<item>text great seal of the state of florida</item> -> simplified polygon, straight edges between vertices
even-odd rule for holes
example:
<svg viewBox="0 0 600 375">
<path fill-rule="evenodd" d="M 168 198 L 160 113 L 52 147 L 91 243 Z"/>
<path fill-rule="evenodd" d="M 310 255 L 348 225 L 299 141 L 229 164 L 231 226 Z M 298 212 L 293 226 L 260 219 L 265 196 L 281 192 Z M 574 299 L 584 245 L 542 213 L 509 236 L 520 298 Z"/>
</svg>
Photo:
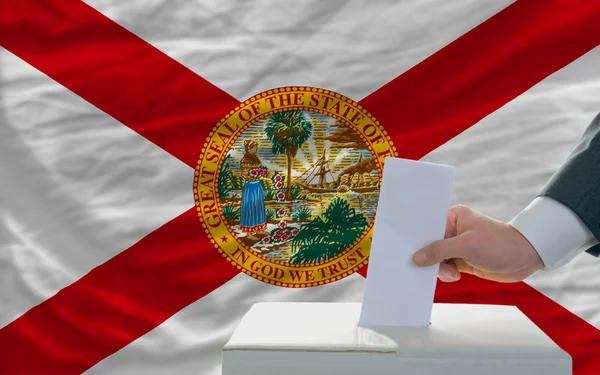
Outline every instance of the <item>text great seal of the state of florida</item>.
<svg viewBox="0 0 600 375">
<path fill-rule="evenodd" d="M 195 175 L 193 186 L 196 207 L 202 227 L 216 248 L 230 263 L 241 271 L 261 281 L 283 287 L 307 287 L 320 285 L 339 280 L 357 271 L 368 262 L 374 218 L 378 200 L 384 158 L 398 156 L 389 136 L 376 119 L 357 103 L 340 94 L 328 90 L 309 87 L 282 87 L 257 94 L 230 111 L 211 131 L 201 152 Z"/>
</svg>

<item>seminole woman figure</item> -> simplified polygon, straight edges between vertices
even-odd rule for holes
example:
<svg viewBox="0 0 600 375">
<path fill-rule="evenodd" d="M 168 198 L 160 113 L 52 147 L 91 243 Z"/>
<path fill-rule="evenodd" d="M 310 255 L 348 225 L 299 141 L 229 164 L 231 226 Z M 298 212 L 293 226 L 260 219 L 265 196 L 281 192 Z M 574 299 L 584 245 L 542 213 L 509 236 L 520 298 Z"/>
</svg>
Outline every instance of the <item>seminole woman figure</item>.
<svg viewBox="0 0 600 375">
<path fill-rule="evenodd" d="M 254 140 L 249 139 L 244 141 L 245 154 L 240 162 L 241 172 L 245 182 L 242 193 L 240 221 L 241 230 L 247 234 L 247 238 L 253 241 L 258 241 L 257 234 L 268 235 L 266 231 L 266 210 L 264 200 L 264 191 L 261 183 L 261 179 L 267 176 L 267 171 L 263 167 L 259 158 L 256 154 L 258 147 L 258 142 Z"/>
</svg>

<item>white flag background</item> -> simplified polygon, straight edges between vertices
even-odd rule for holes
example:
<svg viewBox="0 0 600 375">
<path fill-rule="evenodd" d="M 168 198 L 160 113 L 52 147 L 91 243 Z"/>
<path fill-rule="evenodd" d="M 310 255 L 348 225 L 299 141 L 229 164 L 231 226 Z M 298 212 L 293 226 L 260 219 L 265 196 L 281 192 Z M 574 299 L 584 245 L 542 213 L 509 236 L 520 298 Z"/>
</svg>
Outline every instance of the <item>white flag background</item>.
<svg viewBox="0 0 600 375">
<path fill-rule="evenodd" d="M 7 51 L 0 50 L 0 328 L 7 324 L 193 205 L 192 169 Z M 144 0 L 91 0 L 87 3 L 241 101 L 270 87 L 305 85 L 331 89 L 358 101 L 513 2 L 505 0 L 320 1 Z M 600 49 L 596 48 L 425 157 L 429 161 L 454 165 L 458 168 L 452 203 L 466 204 L 497 219 L 509 220 L 526 206 L 566 157 L 589 122 L 600 110 Z M 184 309 L 151 332 L 89 369 L 88 374 L 220 374 L 220 351 L 245 311 L 257 301 L 361 301 L 364 278 L 356 274 L 324 287 L 295 290 L 270 286 L 241 273 L 223 286 Z M 526 282 L 600 330 L 600 260 L 586 254 L 554 273 L 538 273 Z"/>
</svg>

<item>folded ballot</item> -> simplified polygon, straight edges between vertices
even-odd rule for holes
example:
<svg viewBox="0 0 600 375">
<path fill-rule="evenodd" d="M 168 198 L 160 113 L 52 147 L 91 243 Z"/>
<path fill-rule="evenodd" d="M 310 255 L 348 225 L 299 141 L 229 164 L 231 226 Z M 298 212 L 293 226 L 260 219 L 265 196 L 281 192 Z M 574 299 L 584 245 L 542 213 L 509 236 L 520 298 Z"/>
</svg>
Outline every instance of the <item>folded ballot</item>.
<svg viewBox="0 0 600 375">
<path fill-rule="evenodd" d="M 360 326 L 425 326 L 430 323 L 438 266 L 418 267 L 412 263 L 412 256 L 416 251 L 434 241 L 444 238 L 446 220 L 449 209 L 455 167 L 424 162 L 393 158 L 386 158 L 384 167 L 382 183 L 374 226 L 374 232 L 360 320 Z"/>
</svg>

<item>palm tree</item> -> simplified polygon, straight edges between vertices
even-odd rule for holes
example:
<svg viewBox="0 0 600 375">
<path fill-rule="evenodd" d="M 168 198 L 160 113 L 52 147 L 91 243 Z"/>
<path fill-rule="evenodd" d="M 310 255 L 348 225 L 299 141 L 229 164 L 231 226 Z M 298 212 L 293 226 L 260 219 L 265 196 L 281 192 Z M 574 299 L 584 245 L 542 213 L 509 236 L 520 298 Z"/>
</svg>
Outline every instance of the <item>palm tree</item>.
<svg viewBox="0 0 600 375">
<path fill-rule="evenodd" d="M 305 117 L 302 111 L 295 110 L 276 113 L 269 116 L 266 123 L 265 130 L 266 136 L 272 144 L 272 153 L 275 155 L 285 154 L 287 158 L 286 198 L 288 201 L 292 200 L 291 189 L 292 175 L 291 177 L 292 163 L 292 159 L 296 156 L 297 152 L 302 146 L 312 135 L 313 125 L 311 121 Z"/>
</svg>

